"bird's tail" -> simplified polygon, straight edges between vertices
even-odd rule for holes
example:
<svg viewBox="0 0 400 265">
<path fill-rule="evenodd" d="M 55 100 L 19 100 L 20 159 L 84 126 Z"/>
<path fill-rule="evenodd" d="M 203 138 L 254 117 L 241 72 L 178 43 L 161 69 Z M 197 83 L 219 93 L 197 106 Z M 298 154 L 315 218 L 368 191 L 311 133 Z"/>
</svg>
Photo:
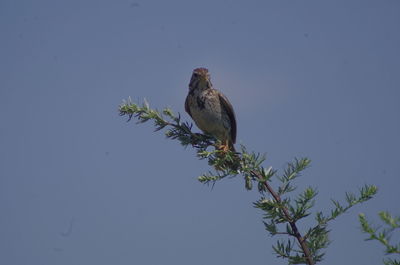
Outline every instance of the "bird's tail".
<svg viewBox="0 0 400 265">
<path fill-rule="evenodd" d="M 236 150 L 233 143 L 231 142 L 229 142 L 228 147 L 229 145 L 229 149 L 233 152 L 236 153 Z"/>
</svg>

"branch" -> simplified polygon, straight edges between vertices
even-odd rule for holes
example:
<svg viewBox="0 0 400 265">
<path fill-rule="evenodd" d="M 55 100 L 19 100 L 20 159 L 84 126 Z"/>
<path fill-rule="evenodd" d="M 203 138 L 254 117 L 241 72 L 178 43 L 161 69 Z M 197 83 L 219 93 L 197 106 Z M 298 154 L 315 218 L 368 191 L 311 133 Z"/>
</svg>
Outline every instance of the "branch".
<svg viewBox="0 0 400 265">
<path fill-rule="evenodd" d="M 301 247 L 302 250 L 309 265 L 314 265 L 314 261 L 312 257 L 309 249 L 306 243 L 306 242 L 305 238 L 303 238 L 297 228 L 296 223 L 292 218 L 287 208 L 288 207 L 282 206 L 282 210 L 287 221 L 291 227 L 292 231 L 293 229 L 293 234 L 296 238 Z M 255 171 L 251 171 L 251 172 L 264 186 L 273 197 L 277 203 L 281 204 L 283 202 L 282 201 L 279 195 L 273 189 L 260 173 L 259 173 Z M 279 234 L 279 232 L 276 233 Z"/>
<path fill-rule="evenodd" d="M 367 234 L 369 234 L 369 238 L 364 240 L 376 240 L 385 246 L 385 254 L 389 255 L 390 254 L 400 254 L 400 243 L 394 244 L 390 243 L 390 240 L 395 230 L 400 229 L 400 217 L 394 217 L 388 212 L 383 211 L 378 213 L 381 220 L 384 224 L 386 228 L 378 228 L 374 227 L 369 223 L 364 214 L 359 214 L 359 221 L 361 225 L 362 231 Z M 400 265 L 400 260 L 384 259 L 384 263 L 390 265 Z"/>
<path fill-rule="evenodd" d="M 253 190 L 253 182 L 262 196 L 267 192 L 272 195 L 273 199 L 262 198 L 253 204 L 264 212 L 263 222 L 266 230 L 272 235 L 287 235 L 290 239 L 282 241 L 278 240 L 273 248 L 278 257 L 286 258 L 290 264 L 306 264 L 313 265 L 322 260 L 324 255 L 321 251 L 329 245 L 327 223 L 342 214 L 355 205 L 363 202 L 373 197 L 377 190 L 375 186 L 365 186 L 361 189 L 359 198 L 350 193 L 346 193 L 347 206 L 342 206 L 338 201 L 332 200 L 335 207 L 326 218 L 321 212 L 316 212 L 317 225 L 308 229 L 303 237 L 297 226 L 297 221 L 310 215 L 310 210 L 314 205 L 314 199 L 318 192 L 314 188 L 309 187 L 299 194 L 293 201 L 288 196 L 282 197 L 297 189 L 291 183 L 301 175 L 302 171 L 307 168 L 311 161 L 307 158 L 296 159 L 287 165 L 282 176 L 276 176 L 277 171 L 270 167 L 266 169 L 262 165 L 265 160 L 265 156 L 254 152 L 248 152 L 242 144 L 240 152 L 224 152 L 215 147 L 221 144 L 213 136 L 192 132 L 192 123 L 182 122 L 180 114 L 176 115 L 168 108 L 163 109 L 162 112 L 150 108 L 146 100 L 141 107 L 134 103 L 130 99 L 119 106 L 119 115 L 128 115 L 128 122 L 133 117 L 137 118 L 138 123 L 153 121 L 157 131 L 166 128 L 165 134 L 167 138 L 177 140 L 184 146 L 192 146 L 196 151 L 198 158 L 207 161 L 213 169 L 197 178 L 201 183 L 214 185 L 218 181 L 227 177 L 243 176 L 246 190 Z M 277 177 L 281 184 L 276 192 L 269 183 L 273 176 Z M 286 224 L 286 231 L 278 231 L 282 224 Z M 294 244 L 297 239 L 298 244 Z"/>
</svg>

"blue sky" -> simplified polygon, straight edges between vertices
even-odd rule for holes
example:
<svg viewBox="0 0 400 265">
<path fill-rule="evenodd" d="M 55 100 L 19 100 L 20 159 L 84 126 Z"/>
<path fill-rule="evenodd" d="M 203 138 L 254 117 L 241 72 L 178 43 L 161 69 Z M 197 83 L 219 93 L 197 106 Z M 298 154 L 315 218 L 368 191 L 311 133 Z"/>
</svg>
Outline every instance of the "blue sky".
<svg viewBox="0 0 400 265">
<path fill-rule="evenodd" d="M 400 3 L 396 1 L 152 1 L 1 1 L 0 5 L 0 147 L 0 256 L 3 264 L 142 264 L 287 264 L 273 256 L 271 246 L 277 239 L 268 236 L 263 227 L 260 212 L 251 205 L 259 196 L 255 191 L 247 192 L 241 178 L 223 180 L 212 189 L 199 183 L 195 178 L 208 170 L 205 161 L 198 161 L 192 148 L 183 149 L 177 142 L 166 140 L 162 133 L 154 133 L 151 125 L 136 125 L 118 116 L 117 107 L 127 97 L 140 101 L 145 97 L 154 108 L 170 107 L 190 120 L 183 106 L 192 69 L 200 66 L 209 68 L 214 85 L 229 98 L 236 111 L 238 126 L 238 141 L 252 150 L 268 154 L 265 165 L 280 169 L 295 157 L 308 156 L 313 164 L 297 182 L 300 188 L 314 186 L 319 192 L 316 209 L 328 211 L 331 207 L 330 198 L 343 199 L 346 191 L 356 191 L 365 184 L 376 184 L 380 190 L 375 199 L 353 209 L 330 225 L 332 243 L 322 264 L 381 264 L 384 249 L 375 242 L 364 242 L 357 219 L 358 213 L 363 212 L 374 221 L 379 210 L 388 210 L 399 216 L 400 128 L 400 30 Z M 303 228 L 312 220 L 300 224 Z"/>
</svg>

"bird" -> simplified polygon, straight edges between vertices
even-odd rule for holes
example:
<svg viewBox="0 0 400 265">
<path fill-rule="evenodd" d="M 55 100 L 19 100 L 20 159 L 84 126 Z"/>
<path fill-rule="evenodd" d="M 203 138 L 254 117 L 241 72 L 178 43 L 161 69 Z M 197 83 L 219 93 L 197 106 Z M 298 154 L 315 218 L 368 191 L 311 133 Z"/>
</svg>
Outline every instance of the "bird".
<svg viewBox="0 0 400 265">
<path fill-rule="evenodd" d="M 191 117 L 199 129 L 205 133 L 211 135 L 221 142 L 217 147 L 220 150 L 224 152 L 230 151 L 235 152 L 234 145 L 236 141 L 237 129 L 236 119 L 234 110 L 231 104 L 225 95 L 213 87 L 208 69 L 204 68 L 197 68 L 193 70 L 189 85 L 189 91 L 185 101 L 185 110 Z"/>
</svg>

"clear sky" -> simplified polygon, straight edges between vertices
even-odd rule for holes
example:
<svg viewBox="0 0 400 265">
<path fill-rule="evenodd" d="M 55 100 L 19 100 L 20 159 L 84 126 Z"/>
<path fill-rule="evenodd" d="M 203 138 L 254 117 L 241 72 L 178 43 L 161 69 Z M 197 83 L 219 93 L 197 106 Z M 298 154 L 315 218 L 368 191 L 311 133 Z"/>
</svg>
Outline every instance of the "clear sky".
<svg viewBox="0 0 400 265">
<path fill-rule="evenodd" d="M 384 249 L 375 242 L 364 242 L 357 216 L 361 211 L 377 222 L 376 214 L 383 209 L 399 215 L 400 125 L 400 2 L 396 0 L 372 1 L 231 1 L 191 0 L 71 1 L 52 0 L 24 1 L 0 0 L 0 263 L 10 265 L 37 264 L 81 265 L 228 264 L 287 264 L 273 256 L 271 246 L 276 240 L 264 231 L 260 211 L 251 206 L 259 197 L 256 191 L 246 191 L 241 178 L 224 180 L 211 189 L 195 179 L 209 169 L 205 161 L 198 161 L 193 150 L 166 139 L 161 132 L 154 133 L 151 125 L 136 125 L 118 116 L 117 107 L 128 96 L 140 101 L 145 97 L 155 109 L 168 106 L 188 119 L 183 106 L 192 69 L 200 66 L 209 68 L 214 85 L 229 98 L 236 111 L 238 127 L 238 143 L 243 143 L 251 150 L 268 153 L 265 165 L 280 169 L 295 157 L 308 156 L 313 164 L 297 182 L 300 187 L 314 186 L 319 192 L 316 209 L 329 211 L 332 198 L 343 200 L 345 191 L 356 191 L 365 184 L 376 184 L 380 189 L 375 199 L 355 208 L 331 224 L 331 244 L 323 264 L 381 264 Z M 313 224 L 310 219 L 299 225 Z"/>
</svg>

